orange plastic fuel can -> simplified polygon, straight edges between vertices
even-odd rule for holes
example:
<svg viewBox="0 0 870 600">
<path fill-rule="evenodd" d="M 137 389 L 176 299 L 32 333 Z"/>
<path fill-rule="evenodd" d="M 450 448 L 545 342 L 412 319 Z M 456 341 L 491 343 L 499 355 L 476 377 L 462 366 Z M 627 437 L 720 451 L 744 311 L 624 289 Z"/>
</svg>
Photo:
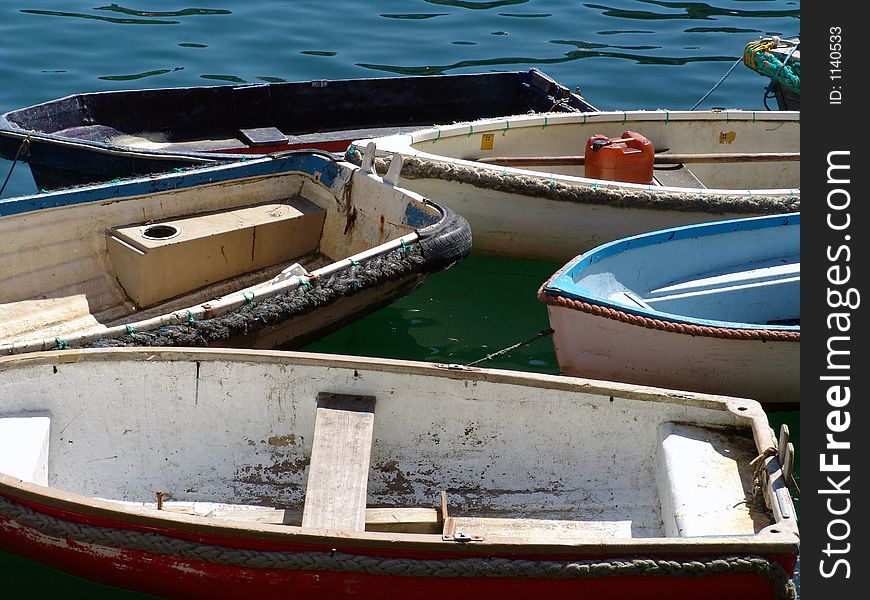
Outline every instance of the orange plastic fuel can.
<svg viewBox="0 0 870 600">
<path fill-rule="evenodd" d="M 591 178 L 632 183 L 651 184 L 653 179 L 654 148 L 651 141 L 637 132 L 625 131 L 620 138 L 610 138 L 602 134 L 595 134 L 587 140 L 585 155 L 585 176 Z"/>
</svg>

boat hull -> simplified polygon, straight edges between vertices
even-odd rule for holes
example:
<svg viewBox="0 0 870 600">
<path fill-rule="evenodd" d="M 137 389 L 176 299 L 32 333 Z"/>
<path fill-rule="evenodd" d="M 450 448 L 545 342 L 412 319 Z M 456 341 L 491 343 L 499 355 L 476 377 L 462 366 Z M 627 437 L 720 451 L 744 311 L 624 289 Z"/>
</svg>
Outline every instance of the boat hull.
<svg viewBox="0 0 870 600">
<path fill-rule="evenodd" d="M 312 570 L 288 568 L 255 568 L 226 563 L 235 555 L 257 556 L 263 563 L 271 562 L 269 554 L 291 555 L 287 563 L 301 562 L 313 553 L 328 556 L 336 550 L 328 547 L 300 549 L 294 561 L 292 547 L 252 551 L 250 543 L 236 547 L 224 545 L 243 540 L 220 540 L 221 544 L 210 544 L 208 539 L 198 540 L 202 554 L 189 557 L 126 549 L 117 546 L 82 543 L 76 539 L 53 536 L 0 516 L 0 548 L 60 570 L 118 588 L 183 600 L 203 598 L 232 600 L 242 597 L 278 597 L 291 588 L 294 598 L 354 597 L 375 600 L 394 593 L 404 598 L 429 598 L 437 594 L 474 594 L 482 598 L 559 596 L 625 598 L 636 598 L 638 590 L 643 590 L 644 597 L 660 600 L 704 597 L 716 600 L 729 600 L 736 597 L 763 600 L 776 597 L 774 586 L 762 576 L 746 573 L 712 574 L 704 576 L 605 576 L 589 578 L 505 577 L 383 575 L 350 570 Z M 433 571 L 451 559 L 462 560 L 462 555 L 430 557 L 433 565 L 426 569 L 426 558 L 406 561 L 375 547 L 350 553 L 348 561 L 420 564 L 420 570 Z M 712 557 L 689 555 L 671 561 L 699 562 Z M 175 538 L 155 531 L 153 535 L 171 544 Z M 125 530 L 109 530 L 121 538 Z M 614 561 L 613 556 L 599 558 L 601 562 Z M 524 558 L 523 563 L 534 563 L 536 559 Z M 597 562 L 594 556 L 583 559 Z M 382 561 L 372 557 L 385 556 Z"/>
<path fill-rule="evenodd" d="M 710 337 L 652 328 L 548 303 L 547 308 L 551 326 L 555 331 L 553 340 L 560 372 L 567 375 L 750 398 L 765 404 L 798 405 L 800 396 L 799 342 L 744 339 L 736 335 L 732 337 Z"/>
<path fill-rule="evenodd" d="M 438 179 L 402 179 L 401 184 L 413 189 L 424 196 L 436 199 L 467 219 L 474 234 L 472 254 L 510 258 L 564 262 L 582 252 L 612 240 L 678 224 L 690 224 L 745 217 L 751 213 L 739 212 L 711 213 L 623 207 L 605 204 L 591 204 L 536 197 L 457 182 L 449 182 Z"/>
</svg>

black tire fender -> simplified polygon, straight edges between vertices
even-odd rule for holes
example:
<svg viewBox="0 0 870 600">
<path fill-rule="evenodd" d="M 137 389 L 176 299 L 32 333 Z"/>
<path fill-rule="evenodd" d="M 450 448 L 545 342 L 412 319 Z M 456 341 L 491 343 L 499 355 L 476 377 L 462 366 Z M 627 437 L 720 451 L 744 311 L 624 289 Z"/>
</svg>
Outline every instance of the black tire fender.
<svg viewBox="0 0 870 600">
<path fill-rule="evenodd" d="M 461 216 L 449 209 L 427 199 L 427 203 L 441 212 L 442 218 L 437 222 L 424 228 L 417 230 L 421 253 L 425 261 L 423 268 L 424 272 L 433 272 L 448 268 L 466 257 L 470 253 L 472 244 L 472 232 L 469 223 Z"/>
</svg>

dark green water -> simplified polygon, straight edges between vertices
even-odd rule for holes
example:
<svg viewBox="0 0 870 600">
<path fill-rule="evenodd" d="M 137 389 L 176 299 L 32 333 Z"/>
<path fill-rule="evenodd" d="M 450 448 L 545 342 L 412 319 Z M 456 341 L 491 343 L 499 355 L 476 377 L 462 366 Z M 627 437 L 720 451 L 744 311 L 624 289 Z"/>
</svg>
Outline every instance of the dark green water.
<svg viewBox="0 0 870 600">
<path fill-rule="evenodd" d="M 571 88 L 577 88 L 600 109 L 689 109 L 725 75 L 740 56 L 747 41 L 769 33 L 789 36 L 799 33 L 800 2 L 783 0 L 716 0 L 709 2 L 642 0 L 577 1 L 573 0 L 396 0 L 319 2 L 314 0 L 175 1 L 105 4 L 68 0 L 47 2 L 6 0 L 0 6 L 0 113 L 83 91 L 250 82 L 516 70 L 537 67 Z M 560 265 L 473 257 L 449 270 L 431 277 L 413 294 L 309 346 L 307 350 L 465 364 L 532 336 L 548 326 L 545 308 L 536 301 L 536 289 Z M 0 552 L 1 598 L 33 598 L 62 594 L 64 598 L 150 598 L 73 577 Z M 764 79 L 740 64 L 698 108 L 723 107 L 763 110 Z M 549 337 L 480 365 L 556 374 L 558 370 Z M 35 192 L 26 168 L 18 164 L 2 197 Z M 798 411 L 770 413 L 772 427 L 787 423 L 799 450 Z M 12 165 L 0 159 L 0 184 Z"/>
</svg>

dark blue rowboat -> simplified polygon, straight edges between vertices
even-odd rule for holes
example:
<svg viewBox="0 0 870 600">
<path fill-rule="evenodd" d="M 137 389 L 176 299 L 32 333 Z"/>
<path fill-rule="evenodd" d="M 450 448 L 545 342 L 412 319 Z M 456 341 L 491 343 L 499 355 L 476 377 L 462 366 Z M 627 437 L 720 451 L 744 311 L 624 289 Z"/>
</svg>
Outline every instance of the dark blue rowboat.
<svg viewBox="0 0 870 600">
<path fill-rule="evenodd" d="M 115 91 L 77 94 L 5 113 L 0 118 L 0 157 L 28 162 L 38 188 L 47 189 L 165 171 L 194 164 L 237 160 L 286 150 L 309 149 L 344 152 L 352 140 L 389 134 L 425 126 L 529 112 L 564 112 L 596 110 L 582 98 L 538 70 L 520 72 L 335 80 Z"/>
</svg>

